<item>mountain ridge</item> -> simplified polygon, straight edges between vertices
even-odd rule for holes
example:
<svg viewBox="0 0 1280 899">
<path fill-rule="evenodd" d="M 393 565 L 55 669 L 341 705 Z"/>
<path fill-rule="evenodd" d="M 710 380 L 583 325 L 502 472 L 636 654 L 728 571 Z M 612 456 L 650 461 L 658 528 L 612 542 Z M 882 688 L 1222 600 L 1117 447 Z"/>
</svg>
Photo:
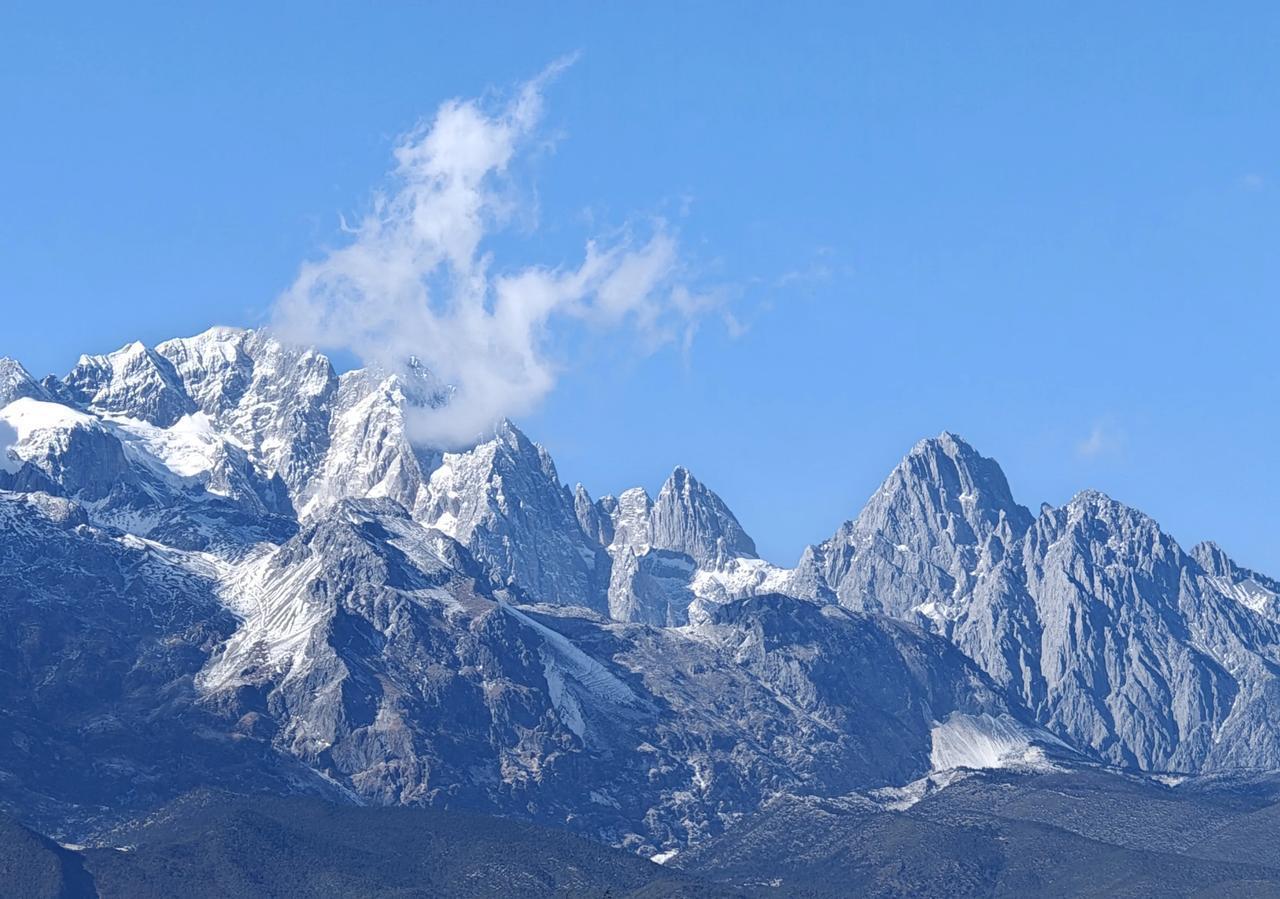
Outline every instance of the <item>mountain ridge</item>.
<svg viewBox="0 0 1280 899">
<path fill-rule="evenodd" d="M 916 443 L 858 513 L 786 570 L 763 559 L 727 503 L 680 465 L 653 498 L 639 487 L 597 499 L 562 482 L 550 454 L 508 421 L 464 451 L 417 445 L 411 416 L 452 401 L 450 391 L 416 362 L 400 372 L 359 369 L 339 374 L 324 355 L 251 330 L 224 329 L 82 359 L 67 377 L 37 383 L 15 362 L 0 364 L 0 419 L 17 437 L 0 472 L 0 559 L 15 588 L 0 592 L 0 607 L 30 632 L 98 654 L 107 671 L 142 671 L 111 695 L 84 690 L 88 672 L 27 646 L 19 629 L 0 629 L 0 646 L 29 666 L 7 680 L 10 725 L 28 747 L 139 724 L 147 701 L 167 710 L 151 727 L 180 754 L 182 727 L 198 721 L 201 760 L 183 777 L 127 800 L 129 775 L 106 779 L 101 790 L 42 768 L 27 750 L 0 756 L 0 802 L 61 833 L 89 828 L 114 788 L 122 802 L 158 802 L 183 787 L 246 776 L 265 787 L 364 802 L 482 809 L 565 827 L 647 855 L 679 851 L 715 838 L 780 796 L 858 795 L 879 808 L 946 785 L 954 769 L 1050 770 L 1113 766 L 1156 776 L 1280 770 L 1280 583 L 1238 565 L 1211 543 L 1185 551 L 1150 518 L 1093 490 L 1034 515 L 1017 501 L 1001 468 L 951 431 Z M 73 716 L 43 703 L 36 682 L 90 697 Z M 112 737 L 123 773 L 144 770 L 137 741 Z M 74 610 L 58 598 L 68 590 L 98 599 Z M 60 583 L 59 566 L 91 574 Z"/>
</svg>

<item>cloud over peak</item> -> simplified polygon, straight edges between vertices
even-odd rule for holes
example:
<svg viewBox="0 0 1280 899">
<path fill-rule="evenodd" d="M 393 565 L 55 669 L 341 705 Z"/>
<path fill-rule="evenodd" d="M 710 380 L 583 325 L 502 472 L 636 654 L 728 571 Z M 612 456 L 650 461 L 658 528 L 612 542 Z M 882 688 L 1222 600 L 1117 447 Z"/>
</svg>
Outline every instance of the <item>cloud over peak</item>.
<svg viewBox="0 0 1280 899">
<path fill-rule="evenodd" d="M 661 219 L 647 224 L 640 237 L 634 227 L 588 240 L 576 265 L 500 268 L 485 242 L 530 210 L 508 175 L 512 161 L 531 146 L 541 120 L 545 87 L 572 62 L 571 58 L 554 63 L 496 107 L 474 100 L 446 100 L 432 118 L 398 139 L 393 151 L 395 166 L 346 244 L 302 265 L 294 283 L 276 300 L 272 324 L 285 339 L 352 352 L 364 362 L 397 371 L 415 356 L 456 389 L 450 404 L 438 410 L 416 410 L 410 427 L 416 441 L 445 448 L 471 444 L 503 418 L 528 414 L 552 390 L 556 381 L 556 363 L 548 354 L 548 341 L 557 328 L 632 329 L 648 347 L 691 336 L 700 318 L 719 306 L 714 294 L 698 293 L 680 280 L 682 265 L 676 236 Z"/>
</svg>

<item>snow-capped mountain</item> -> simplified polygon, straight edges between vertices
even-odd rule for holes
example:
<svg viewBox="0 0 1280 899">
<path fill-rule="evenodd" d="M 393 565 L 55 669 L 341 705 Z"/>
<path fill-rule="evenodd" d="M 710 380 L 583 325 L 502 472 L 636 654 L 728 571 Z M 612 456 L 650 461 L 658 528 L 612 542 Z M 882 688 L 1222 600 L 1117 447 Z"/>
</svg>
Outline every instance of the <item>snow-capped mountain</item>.
<svg viewBox="0 0 1280 899">
<path fill-rule="evenodd" d="M 415 444 L 412 418 L 453 400 L 449 389 L 415 362 L 398 371 L 337 371 L 323 354 L 282 344 L 267 333 L 221 328 L 200 335 L 83 358 L 66 377 L 34 381 L 16 361 L 0 359 L 0 564 L 0 657 L 19 660 L 2 670 L 0 718 L 14 739 L 0 747 L 0 804 L 70 834 L 111 807 L 140 808 L 198 784 L 240 783 L 376 803 L 469 806 L 566 826 L 651 855 L 697 844 L 783 796 L 854 796 L 881 809 L 909 805 L 960 768 L 1058 769 L 1105 763 L 1156 773 L 1280 769 L 1280 586 L 1205 544 L 1186 554 L 1146 516 L 1093 492 L 1035 516 L 1016 502 L 1001 469 L 951 433 L 917 444 L 857 516 L 787 570 L 765 561 L 724 500 L 680 467 L 653 497 L 639 487 L 597 500 L 562 483 L 550 455 L 509 423 L 464 452 Z"/>
</svg>

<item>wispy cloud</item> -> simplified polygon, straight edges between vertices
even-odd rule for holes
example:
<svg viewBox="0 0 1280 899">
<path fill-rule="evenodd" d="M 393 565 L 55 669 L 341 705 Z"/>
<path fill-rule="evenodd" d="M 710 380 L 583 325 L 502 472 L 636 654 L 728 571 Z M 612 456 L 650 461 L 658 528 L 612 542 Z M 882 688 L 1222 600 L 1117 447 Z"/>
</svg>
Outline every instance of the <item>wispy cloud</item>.
<svg viewBox="0 0 1280 899">
<path fill-rule="evenodd" d="M 364 361 L 395 370 L 416 356 L 456 390 L 453 401 L 441 410 L 419 410 L 411 423 L 415 440 L 448 448 L 473 443 L 503 417 L 527 414 L 553 389 L 558 369 L 546 350 L 553 330 L 564 325 L 633 330 L 645 350 L 673 342 L 689 345 L 701 320 L 713 313 L 724 314 L 722 294 L 688 286 L 676 234 L 664 219 L 626 227 L 588 241 L 576 265 L 501 269 L 486 247 L 486 239 L 514 223 L 536 219 L 534 200 L 523 197 L 510 176 L 512 160 L 535 145 L 546 86 L 573 61 L 559 60 L 523 86 L 503 106 L 456 98 L 441 105 L 432 119 L 398 140 L 387 188 L 375 195 L 370 212 L 350 230 L 350 242 L 316 261 L 304 263 L 293 285 L 276 301 L 272 322 L 280 334 L 302 343 L 349 350 Z"/>
<path fill-rule="evenodd" d="M 1092 459 L 1118 450 L 1121 444 L 1121 437 L 1117 431 L 1109 425 L 1103 422 L 1095 422 L 1087 436 L 1076 445 L 1076 453 L 1079 458 L 1086 459 Z"/>
<path fill-rule="evenodd" d="M 773 280 L 772 286 L 778 290 L 800 286 L 809 286 L 831 281 L 837 274 L 846 275 L 851 273 L 849 267 L 838 262 L 834 248 L 821 246 L 814 251 L 812 258 L 806 266 L 787 271 Z"/>
<path fill-rule="evenodd" d="M 1244 174 L 1239 181 L 1241 188 L 1247 191 L 1254 192 L 1263 190 L 1266 186 L 1266 178 L 1260 173 L 1253 172 Z"/>
</svg>

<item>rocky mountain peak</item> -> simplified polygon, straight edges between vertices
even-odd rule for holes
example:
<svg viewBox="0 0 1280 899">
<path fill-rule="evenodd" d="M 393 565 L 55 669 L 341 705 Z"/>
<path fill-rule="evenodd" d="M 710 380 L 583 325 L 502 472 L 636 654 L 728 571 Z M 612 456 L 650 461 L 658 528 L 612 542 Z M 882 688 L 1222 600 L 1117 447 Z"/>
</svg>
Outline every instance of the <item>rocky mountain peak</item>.
<svg viewBox="0 0 1280 899">
<path fill-rule="evenodd" d="M 86 408 L 96 412 L 123 415 L 161 427 L 168 427 L 185 415 L 196 411 L 196 405 L 185 391 L 176 371 L 168 360 L 135 341 L 108 355 L 84 355 L 63 381 L 66 391 Z"/>
<path fill-rule="evenodd" d="M 1206 541 L 1198 544 L 1190 550 L 1189 555 L 1204 571 L 1211 584 L 1221 592 L 1253 611 L 1274 621 L 1280 621 L 1280 581 L 1238 565 L 1220 546 L 1213 542 Z"/>
<path fill-rule="evenodd" d="M 220 415 L 240 402 L 253 380 L 254 359 L 251 354 L 251 345 L 255 340 L 255 332 L 243 329 L 215 327 L 193 337 L 171 339 L 155 347 L 158 354 L 168 360 L 181 380 L 187 393 L 202 410 L 211 415 Z"/>
<path fill-rule="evenodd" d="M 677 467 L 663 485 L 650 511 L 652 544 L 659 548 L 683 553 L 690 556 L 702 567 L 714 567 L 731 558 L 756 558 L 755 544 L 720 497 L 697 480 L 686 468 Z"/>
<path fill-rule="evenodd" d="M 654 503 L 645 488 L 636 487 L 625 490 L 615 498 L 611 496 L 602 497 L 601 506 L 608 511 L 611 521 L 612 538 L 610 549 L 615 552 L 625 547 L 637 553 L 646 552 L 652 542 L 652 526 L 651 515 Z"/>
<path fill-rule="evenodd" d="M 531 601 L 604 609 L 610 564 L 603 548 L 582 528 L 573 495 L 561 484 L 549 454 L 508 421 L 503 421 L 492 439 L 462 453 L 443 453 L 414 509 L 416 519 L 460 541 L 482 564 L 489 566 L 496 585 L 518 588 Z"/>
<path fill-rule="evenodd" d="M 957 435 L 946 432 L 917 443 L 874 493 L 856 519 L 843 525 L 830 539 L 806 552 L 792 577 L 790 590 L 811 597 L 833 596 L 849 608 L 877 610 L 908 617 L 921 609 L 935 613 L 941 606 L 961 602 L 976 577 L 1000 564 L 1033 523 L 1031 513 L 1014 500 L 1005 476 L 996 461 L 983 456 Z"/>
<path fill-rule="evenodd" d="M 593 502 L 585 486 L 579 483 L 575 486 L 573 493 L 574 510 L 582 529 L 587 536 L 603 547 L 608 547 L 614 539 L 612 518 L 597 503 Z"/>
<path fill-rule="evenodd" d="M 15 400 L 24 397 L 47 401 L 51 399 L 47 392 L 38 384 L 18 361 L 8 357 L 0 357 L 0 409 Z"/>
<path fill-rule="evenodd" d="M 314 349 L 289 346 L 267 332 L 216 327 L 197 336 L 169 341 L 157 346 L 157 354 L 170 361 L 189 396 L 230 436 L 248 448 L 255 460 L 268 472 L 279 473 L 297 503 L 323 465 L 329 445 L 329 431 L 333 405 L 340 381 L 328 358 Z"/>
<path fill-rule="evenodd" d="M 1209 574 L 1213 576 L 1227 576 L 1235 569 L 1235 564 L 1221 547 L 1213 541 L 1204 541 L 1197 544 L 1189 551 L 1189 555 Z"/>
<path fill-rule="evenodd" d="M 1066 542 L 1078 548 L 1084 547 L 1109 563 L 1145 565 L 1156 559 L 1180 566 L 1184 564 L 1185 554 L 1173 539 L 1162 531 L 1158 523 L 1148 515 L 1099 491 L 1090 489 L 1079 492 L 1064 507 L 1042 515 L 1037 519 L 1033 543 Z"/>
<path fill-rule="evenodd" d="M 878 533 L 908 544 L 917 536 L 916 527 L 932 519 L 957 543 L 978 543 L 1006 523 L 1012 536 L 1019 536 L 1030 524 L 1032 517 L 1029 511 L 1015 501 L 1003 471 L 994 460 L 983 456 L 961 438 L 949 431 L 919 442 L 894 470 L 873 496 L 858 519 L 858 531 Z"/>
</svg>

